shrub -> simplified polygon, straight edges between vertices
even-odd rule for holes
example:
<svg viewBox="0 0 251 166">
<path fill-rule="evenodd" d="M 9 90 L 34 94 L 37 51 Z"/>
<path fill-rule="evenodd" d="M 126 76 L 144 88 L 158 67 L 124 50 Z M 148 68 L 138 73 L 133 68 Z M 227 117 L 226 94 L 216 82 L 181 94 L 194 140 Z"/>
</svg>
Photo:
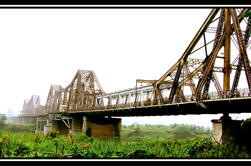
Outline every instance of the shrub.
<svg viewBox="0 0 251 166">
<path fill-rule="evenodd" d="M 17 156 L 23 157 L 24 155 L 28 155 L 31 151 L 31 147 L 21 141 L 22 142 L 18 142 L 16 145 L 16 149 L 14 151 L 14 155 Z"/>
<path fill-rule="evenodd" d="M 85 156 L 84 151 L 84 149 L 82 149 L 80 144 L 73 144 L 70 149 L 71 153 L 73 158 L 81 158 Z"/>
<path fill-rule="evenodd" d="M 250 136 L 251 130 L 251 118 L 249 118 L 245 120 L 241 123 L 241 136 L 242 134 L 241 141 L 241 146 L 244 147 L 244 146 L 246 147 L 248 152 L 251 153 L 251 144 L 250 139 L 251 141 L 251 134 Z"/>
<path fill-rule="evenodd" d="M 7 131 L 16 132 L 30 132 L 34 133 L 35 131 L 35 124 L 30 124 L 14 123 L 6 123 L 4 127 L 2 129 Z"/>
<path fill-rule="evenodd" d="M 53 130 L 49 131 L 46 135 L 46 139 L 52 139 L 56 138 L 59 133 L 57 131 Z"/>
<path fill-rule="evenodd" d="M 1 127 L 2 129 L 5 124 L 5 122 L 7 119 L 5 115 L 6 114 L 0 114 L 0 129 Z"/>
</svg>

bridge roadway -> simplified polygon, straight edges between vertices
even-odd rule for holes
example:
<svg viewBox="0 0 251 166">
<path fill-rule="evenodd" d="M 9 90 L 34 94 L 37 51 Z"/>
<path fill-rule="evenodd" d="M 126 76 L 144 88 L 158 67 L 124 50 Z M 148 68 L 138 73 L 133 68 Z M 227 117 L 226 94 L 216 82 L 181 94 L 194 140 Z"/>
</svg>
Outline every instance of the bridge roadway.
<svg viewBox="0 0 251 166">
<path fill-rule="evenodd" d="M 106 107 L 98 107 L 87 109 L 73 109 L 50 112 L 47 111 L 39 114 L 38 113 L 34 114 L 23 114 L 18 117 L 45 117 L 49 114 L 56 114 L 61 116 L 68 115 L 90 116 L 97 117 L 102 117 L 106 116 L 111 117 L 119 117 L 142 116 L 157 116 L 180 115 L 192 115 L 209 114 L 232 113 L 251 113 L 251 96 L 240 96 L 242 97 L 228 98 L 216 98 L 208 100 L 202 100 L 199 104 L 195 101 L 190 101 L 175 103 L 164 104 L 158 105 L 148 105 L 134 106 L 137 104 L 131 104 L 131 106 L 122 106 L 116 108 L 114 104 L 112 108 Z"/>
<path fill-rule="evenodd" d="M 18 117 L 48 117 L 49 114 L 55 114 L 60 117 L 66 116 L 70 117 L 72 115 L 102 117 L 108 116 L 109 117 L 119 117 L 142 116 L 152 116 L 185 115 L 213 114 L 226 113 L 251 113 L 251 97 L 249 94 L 247 89 L 239 89 L 240 97 L 224 98 L 219 98 L 216 92 L 208 93 L 211 99 L 207 100 L 201 100 L 199 104 L 195 101 L 191 101 L 191 95 L 185 95 L 186 101 L 181 102 L 177 102 L 165 104 L 154 104 L 151 102 L 147 104 L 146 101 L 146 96 L 142 97 L 144 93 L 148 92 L 152 92 L 152 88 L 149 86 L 139 87 L 139 90 L 142 90 L 142 93 L 137 93 L 137 101 L 135 101 L 136 89 L 125 90 L 114 92 L 100 96 L 97 96 L 96 100 L 103 101 L 101 105 L 96 105 L 95 107 L 74 109 L 74 107 L 70 107 L 63 109 L 56 109 L 52 111 L 46 110 L 44 106 L 42 111 L 36 111 L 36 113 L 28 114 L 23 114 Z M 114 104 L 108 105 L 108 101 L 104 102 L 103 98 L 112 98 Z M 121 100 L 126 97 L 126 95 L 129 96 L 130 100 L 125 101 Z M 169 87 L 165 87 L 164 89 Z M 142 95 L 140 98 L 140 94 Z"/>
<path fill-rule="evenodd" d="M 73 114 L 77 115 L 96 116 L 107 116 L 118 117 L 141 116 L 152 116 L 175 115 L 189 115 L 208 114 L 231 113 L 251 113 L 251 97 L 239 97 L 237 98 L 214 99 L 210 100 L 204 100 L 199 103 L 194 102 L 196 101 L 191 101 L 179 103 L 165 104 L 160 105 L 142 106 L 122 108 L 104 109 L 97 109 L 81 110 L 73 109 L 66 112 L 61 112 L 61 114 Z"/>
</svg>

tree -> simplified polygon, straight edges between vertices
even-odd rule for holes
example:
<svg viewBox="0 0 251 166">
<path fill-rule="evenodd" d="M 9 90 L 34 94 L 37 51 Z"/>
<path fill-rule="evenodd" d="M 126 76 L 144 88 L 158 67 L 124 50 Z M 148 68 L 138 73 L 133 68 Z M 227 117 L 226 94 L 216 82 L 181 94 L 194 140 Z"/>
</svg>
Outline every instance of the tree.
<svg viewBox="0 0 251 166">
<path fill-rule="evenodd" d="M 7 121 L 6 115 L 4 114 L 0 114 L 0 127 L 2 128 L 4 126 L 5 122 L 6 119 Z"/>
<path fill-rule="evenodd" d="M 191 128 L 189 126 L 185 125 L 178 125 L 174 128 L 173 133 L 175 137 L 180 139 L 188 137 L 192 137 L 194 136 L 192 130 L 191 132 Z"/>
</svg>

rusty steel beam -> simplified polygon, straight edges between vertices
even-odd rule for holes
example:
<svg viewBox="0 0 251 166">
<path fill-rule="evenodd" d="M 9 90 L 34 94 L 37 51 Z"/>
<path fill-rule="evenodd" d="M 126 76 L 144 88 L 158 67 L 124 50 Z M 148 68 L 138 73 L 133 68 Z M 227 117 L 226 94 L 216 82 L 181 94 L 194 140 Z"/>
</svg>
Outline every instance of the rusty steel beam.
<svg viewBox="0 0 251 166">
<path fill-rule="evenodd" d="M 96 96 L 99 95 L 104 94 L 104 92 L 98 80 L 94 71 L 86 70 L 78 70 L 70 84 L 65 88 L 66 92 L 67 90 L 69 94 L 68 102 L 64 101 L 68 104 L 67 109 L 68 110 L 73 108 L 74 109 L 93 108 L 96 104 Z M 67 100 L 66 96 L 65 98 L 64 96 L 65 100 Z"/>
<path fill-rule="evenodd" d="M 159 84 L 163 82 L 166 78 L 171 73 L 177 68 L 183 58 L 185 61 L 187 57 L 192 50 L 195 46 L 205 31 L 206 29 L 209 25 L 217 13 L 218 13 L 219 9 L 220 8 L 216 8 L 212 10 L 207 18 L 195 36 L 192 41 L 189 45 L 186 50 L 183 54 L 181 58 L 180 58 L 178 62 L 176 62 L 162 77 L 155 83 L 158 84 Z"/>
<path fill-rule="evenodd" d="M 223 45 L 225 41 L 226 32 L 225 30 L 223 34 L 220 38 L 217 44 L 217 45 L 213 51 L 212 54 L 209 59 L 207 63 L 207 67 L 203 74 L 203 76 L 201 80 L 199 82 L 197 86 L 196 93 L 196 100 L 198 103 L 201 99 L 201 91 L 207 80 L 209 75 L 210 74 L 212 70 L 214 65 L 215 59 L 216 58 L 219 51 Z M 246 8 L 240 13 L 238 17 L 236 15 L 236 19 L 234 19 L 239 21 L 237 22 L 241 22 L 243 19 L 243 15 L 250 9 Z M 231 26 L 231 30 L 230 34 L 232 34 L 235 29 L 235 25 L 234 22 Z"/>
<path fill-rule="evenodd" d="M 214 63 L 217 55 L 223 44 L 224 40 L 223 40 L 225 37 L 225 32 L 221 37 L 219 43 L 213 51 L 211 56 L 207 65 L 207 67 L 204 73 L 203 72 L 203 76 L 199 83 L 198 83 L 196 91 L 196 101 L 200 101 L 201 97 L 201 91 L 207 80 L 213 68 Z"/>
<path fill-rule="evenodd" d="M 223 90 L 222 90 L 218 79 L 217 78 L 216 74 L 213 72 L 212 75 L 212 81 L 213 81 L 216 88 L 218 94 L 220 98 L 223 98 Z"/>
<path fill-rule="evenodd" d="M 137 79 L 136 82 L 139 83 L 147 83 L 153 85 L 155 83 L 157 83 L 155 82 L 159 80 L 149 80 Z M 167 85 L 173 85 L 173 81 L 164 81 L 163 80 L 162 85 L 166 84 Z M 189 81 L 189 83 L 185 82 L 181 85 L 184 86 L 191 86 L 189 85 L 194 84 Z M 192 76 L 191 74 L 191 78 L 192 80 Z M 189 70 L 188 67 L 187 69 Z"/>
<path fill-rule="evenodd" d="M 238 57 L 238 63 L 237 65 L 235 74 L 231 90 L 231 95 L 233 95 L 235 91 L 236 87 L 237 88 L 241 72 L 243 64 L 243 55 L 242 57 L 239 53 L 239 55 L 236 59 L 236 62 Z M 245 48 L 247 48 L 248 43 L 250 36 L 249 32 L 250 30 L 251 25 L 250 22 L 248 22 L 246 28 L 245 32 L 244 39 Z M 249 19 L 247 20 L 250 20 L 250 16 Z"/>
<path fill-rule="evenodd" d="M 178 85 L 178 79 L 179 81 L 181 71 L 185 62 L 186 62 L 187 58 L 205 31 L 209 25 L 216 15 L 218 13 L 219 9 L 213 9 L 195 36 L 192 41 L 187 48 L 180 59 L 171 69 L 175 67 L 176 68 L 177 66 L 177 70 L 173 84 L 173 86 L 170 93 L 169 98 L 169 103 L 171 103 L 173 102 L 173 98 L 176 92 Z M 170 73 L 170 70 L 162 76 L 156 83 L 157 85 L 161 83 L 162 83 Z"/>
<path fill-rule="evenodd" d="M 230 46 L 231 28 L 231 19 L 229 9 L 226 8 L 225 11 L 225 25 L 224 29 L 226 34 L 225 36 L 224 51 L 224 67 L 223 88 L 223 93 L 226 94 L 230 87 L 230 75 L 231 71 L 230 60 Z"/>
<path fill-rule="evenodd" d="M 159 85 L 163 84 L 163 83 L 168 76 L 172 76 L 170 75 L 175 72 L 175 76 L 173 80 L 173 84 L 169 97 L 169 103 L 173 103 L 172 102 L 177 90 L 181 76 L 181 73 L 184 69 L 184 65 L 188 56 L 190 55 L 193 49 L 203 34 L 204 36 L 204 42 L 205 42 L 205 31 L 216 15 L 218 11 L 214 11 L 215 13 L 212 11 L 198 32 L 182 56 L 177 63 L 170 68 L 157 82 L 155 80 L 147 83 L 150 83 L 155 84 L 154 87 L 154 95 L 156 95 L 155 99 L 159 98 L 160 102 L 163 103 L 163 97 L 161 92 L 159 89 Z M 217 34 L 216 39 L 218 39 L 214 41 L 214 48 L 211 54 L 213 55 L 208 58 L 208 61 L 205 66 L 204 65 L 205 70 L 202 76 L 202 80 L 198 84 L 196 93 L 199 93 L 205 84 L 206 83 L 204 90 L 207 94 L 208 91 L 211 78 L 212 69 L 214 69 L 214 65 L 215 59 L 216 58 L 219 51 L 225 42 L 222 41 L 225 40 L 226 33 L 220 35 L 222 32 L 222 23 L 217 29 Z M 242 17 L 244 14 L 248 9 L 244 9 L 238 17 L 238 19 L 242 20 L 243 18 Z M 200 94 L 197 94 L 197 100 L 200 99 Z M 228 65 L 228 68 L 231 72 L 231 65 Z M 222 10 L 221 15 L 224 16 L 224 10 Z M 232 33 L 233 25 L 231 25 L 231 35 Z M 221 20 L 224 20 L 224 17 L 220 17 Z M 206 48 L 206 43 L 204 43 L 204 48 L 205 46 Z M 228 75 L 229 77 L 229 73 L 227 73 L 226 76 Z M 206 53 L 207 55 L 207 49 L 206 51 L 205 49 Z M 229 83 L 230 79 L 227 82 Z M 229 90 L 229 85 L 228 88 Z"/>
<path fill-rule="evenodd" d="M 214 37 L 213 49 L 211 50 L 214 50 L 218 43 L 219 39 L 222 34 L 223 25 L 225 18 L 224 20 L 225 16 L 224 17 L 225 13 L 225 10 L 221 10 L 221 11 L 218 24 L 216 31 L 215 38 Z M 204 86 L 202 98 L 207 98 L 210 85 L 212 78 L 212 71 L 211 71 L 208 77 L 207 78 L 207 79 Z M 203 68 L 203 71 L 204 73 L 207 68 L 207 63 L 209 59 L 210 61 L 210 56 L 212 53 L 210 55 L 206 56 L 205 60 L 204 61 L 205 65 L 206 64 Z M 199 83 L 201 80 L 200 78 Z M 218 59 L 218 56 L 217 57 Z"/>
<path fill-rule="evenodd" d="M 195 84 L 193 80 L 193 76 L 190 71 L 186 64 L 184 65 L 187 77 L 190 84 L 190 88 L 192 92 L 192 97 L 194 97 L 196 92 L 196 89 Z"/>
<path fill-rule="evenodd" d="M 247 81 L 250 91 L 251 93 L 251 69 L 249 64 L 249 60 L 247 54 L 245 44 L 243 38 L 243 36 L 240 29 L 240 22 L 237 18 L 237 15 L 234 9 L 230 9 L 230 10 L 232 17 L 235 30 L 236 36 L 237 34 L 237 39 L 238 43 L 241 56 L 243 56 L 243 62 L 246 75 Z"/>
</svg>

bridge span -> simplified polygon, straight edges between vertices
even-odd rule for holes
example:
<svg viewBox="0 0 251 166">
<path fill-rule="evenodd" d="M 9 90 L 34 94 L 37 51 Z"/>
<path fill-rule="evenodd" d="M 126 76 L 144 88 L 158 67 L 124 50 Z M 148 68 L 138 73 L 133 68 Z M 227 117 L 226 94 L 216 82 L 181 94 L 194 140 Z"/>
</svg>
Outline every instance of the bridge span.
<svg viewBox="0 0 251 166">
<path fill-rule="evenodd" d="M 251 8 L 214 8 L 209 14 L 180 58 L 172 67 L 157 80 L 148 80 L 138 79 L 134 88 L 108 93 L 104 91 L 94 71 L 88 70 L 78 70 L 70 84 L 64 88 L 60 85 L 51 85 L 45 105 L 40 105 L 40 100 L 39 96 L 32 96 L 30 100 L 25 100 L 23 108 L 19 117 L 21 121 L 34 121 L 37 125 L 37 132 L 44 132 L 45 134 L 51 130 L 56 130 L 66 134 L 71 134 L 83 132 L 90 136 L 106 138 L 120 137 L 121 119 L 113 117 L 172 115 L 205 114 L 216 114 L 223 113 L 223 118 L 219 120 L 213 121 L 215 137 L 226 135 L 225 130 L 238 131 L 241 122 L 230 120 L 228 113 L 251 113 L 251 72 L 249 56 L 250 36 L 250 17 L 246 16 Z M 229 138 L 232 132 L 228 132 Z"/>
<path fill-rule="evenodd" d="M 106 117 L 104 116 L 111 117 L 120 117 L 143 116 L 157 116 L 180 115 L 189 115 L 212 114 L 235 113 L 251 113 L 250 109 L 251 107 L 251 97 L 246 97 L 244 98 L 230 98 L 224 99 L 204 100 L 198 104 L 196 101 L 191 101 L 179 103 L 165 104 L 161 105 L 143 106 L 132 107 L 108 109 L 102 110 L 103 109 L 91 110 L 70 110 L 65 114 L 80 114 L 84 116 L 90 116 L 99 117 L 97 116 Z"/>
</svg>

